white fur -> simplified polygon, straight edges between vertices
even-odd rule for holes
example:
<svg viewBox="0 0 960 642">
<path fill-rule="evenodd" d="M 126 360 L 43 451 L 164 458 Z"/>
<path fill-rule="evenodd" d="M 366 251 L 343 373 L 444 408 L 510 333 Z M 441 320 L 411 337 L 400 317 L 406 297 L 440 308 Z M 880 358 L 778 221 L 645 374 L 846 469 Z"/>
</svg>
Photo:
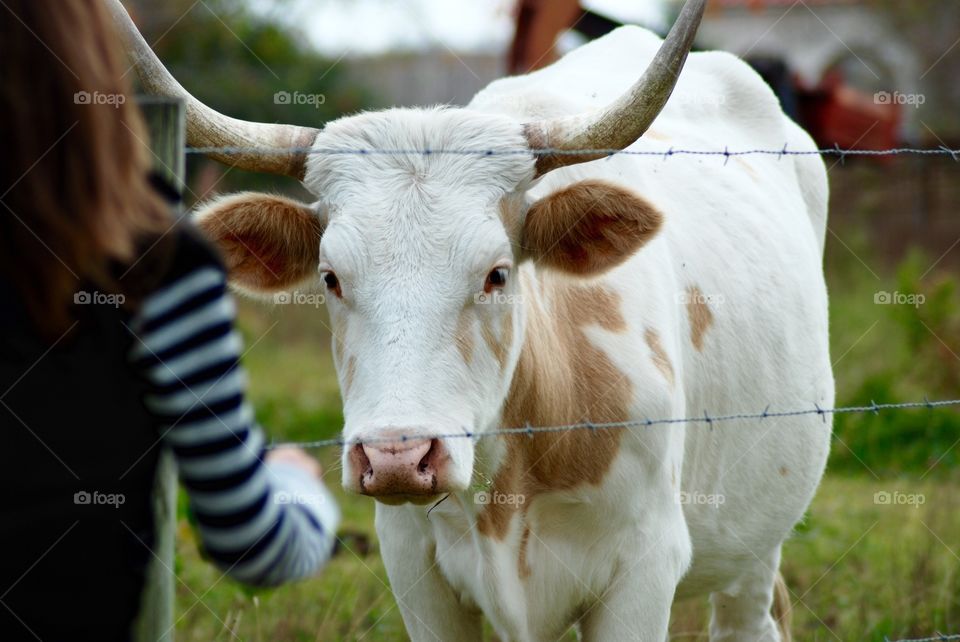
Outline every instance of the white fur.
<svg viewBox="0 0 960 642">
<path fill-rule="evenodd" d="M 356 367 L 344 405 L 346 439 L 370 438 L 396 427 L 434 434 L 500 428 L 500 413 L 520 348 L 526 317 L 539 312 L 541 294 L 517 273 L 537 271 L 529 262 L 514 267 L 505 293 L 524 295 L 522 304 L 474 305 L 486 273 L 500 260 L 520 261 L 515 240 L 501 223 L 498 202 L 511 193 L 535 199 L 585 177 L 603 179 L 626 186 L 655 205 L 664 215 L 664 228 L 649 244 L 599 281 L 622 296 L 627 333 L 587 328 L 586 335 L 631 379 L 633 418 L 680 416 L 831 406 L 835 395 L 828 351 L 827 299 L 821 265 L 826 212 L 827 179 L 819 157 L 655 157 L 619 156 L 554 171 L 534 184 L 532 155 L 312 155 L 305 181 L 330 220 L 321 243 L 321 268 L 334 270 L 343 286 L 343 301 L 328 296 L 331 319 Z M 769 609 L 781 543 L 805 511 L 821 476 L 829 446 L 830 422 L 808 416 L 772 420 L 631 428 L 603 484 L 537 496 L 528 509 L 530 578 L 519 579 L 517 565 L 521 528 L 516 518 L 504 543 L 479 535 L 470 484 L 475 468 L 490 476 L 502 457 L 497 440 L 448 440 L 458 491 L 428 514 L 424 506 L 377 506 L 377 526 L 390 579 L 413 640 L 480 640 L 478 609 L 489 618 L 503 640 L 554 640 L 578 618 L 585 640 L 664 640 L 674 597 L 712 593 L 723 611 L 715 614 L 711 634 L 715 640 L 779 640 Z M 394 110 L 351 117 L 329 124 L 315 143 L 320 148 L 471 149 L 517 150 L 525 146 L 521 123 L 536 117 L 578 113 L 608 104 L 633 82 L 661 43 L 647 31 L 628 26 L 573 52 L 551 67 L 527 76 L 496 81 L 464 109 Z M 780 148 L 815 149 L 809 138 L 783 115 L 771 91 L 747 65 L 724 53 L 692 53 L 672 98 L 649 132 L 631 150 Z M 477 333 L 473 362 L 465 364 L 453 340 L 460 311 L 471 305 L 499 329 L 506 314 L 514 315 L 514 338 L 504 373 Z M 714 320 L 701 353 L 693 347 L 683 297 L 692 285 L 709 297 Z M 672 389 L 653 364 L 642 334 L 655 327 L 677 376 Z M 723 497 L 723 505 L 678 503 L 680 491 Z"/>
</svg>

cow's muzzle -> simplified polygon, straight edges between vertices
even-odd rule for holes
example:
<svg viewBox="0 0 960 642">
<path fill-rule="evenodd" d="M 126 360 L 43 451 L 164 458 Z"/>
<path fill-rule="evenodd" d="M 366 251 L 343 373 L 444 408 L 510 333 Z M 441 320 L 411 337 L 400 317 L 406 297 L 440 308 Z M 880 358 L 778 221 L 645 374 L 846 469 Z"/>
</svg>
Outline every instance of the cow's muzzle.
<svg viewBox="0 0 960 642">
<path fill-rule="evenodd" d="M 409 502 L 425 504 L 435 500 L 440 495 L 449 491 L 446 481 L 449 456 L 441 440 L 428 438 L 406 439 L 389 436 L 380 436 L 369 444 L 357 444 L 351 447 L 347 464 L 352 468 L 350 477 L 355 481 L 355 487 L 349 489 L 375 498 L 383 503 L 398 504 Z"/>
</svg>

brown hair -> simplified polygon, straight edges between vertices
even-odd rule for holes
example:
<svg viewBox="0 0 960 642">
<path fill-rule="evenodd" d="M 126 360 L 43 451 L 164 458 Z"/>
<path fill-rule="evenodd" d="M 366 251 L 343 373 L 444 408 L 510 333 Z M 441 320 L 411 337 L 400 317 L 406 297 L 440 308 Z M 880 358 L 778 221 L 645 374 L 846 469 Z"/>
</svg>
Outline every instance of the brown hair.
<svg viewBox="0 0 960 642">
<path fill-rule="evenodd" d="M 54 339 L 69 328 L 73 319 L 74 292 L 87 283 L 113 294 L 135 289 L 129 280 L 117 278 L 110 266 L 134 262 L 138 244 L 149 234 L 157 234 L 173 223 L 164 206 L 149 184 L 150 159 L 145 128 L 124 75 L 127 70 L 109 16 L 101 0 L 65 0 L 54 3 L 35 0 L 4 0 L 4 12 L 11 13 L 0 24 L 0 58 L 6 64 L 0 94 L 0 126 L 5 132 L 0 187 L 0 276 L 16 289 L 39 335 Z"/>
</svg>

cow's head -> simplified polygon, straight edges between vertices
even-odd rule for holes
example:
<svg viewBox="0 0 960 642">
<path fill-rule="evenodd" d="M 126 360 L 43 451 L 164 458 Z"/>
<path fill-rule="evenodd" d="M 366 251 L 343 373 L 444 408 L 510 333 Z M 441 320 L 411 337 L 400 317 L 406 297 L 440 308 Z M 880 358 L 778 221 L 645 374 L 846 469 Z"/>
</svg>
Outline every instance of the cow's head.
<svg viewBox="0 0 960 642">
<path fill-rule="evenodd" d="M 148 90 L 187 99 L 189 141 L 193 146 L 259 148 L 253 151 L 215 156 L 229 165 L 296 176 L 319 199 L 310 205 L 264 194 L 235 194 L 208 205 L 198 216 L 199 224 L 223 249 L 235 288 L 261 296 L 291 291 L 324 293 L 333 332 L 333 352 L 344 402 L 344 438 L 352 443 L 343 453 L 343 486 L 390 503 L 430 501 L 442 493 L 467 489 L 474 471 L 474 440 L 433 438 L 437 435 L 480 433 L 496 428 L 524 338 L 526 313 L 519 268 L 527 262 L 585 278 L 602 272 L 628 257 L 654 233 L 659 222 L 642 200 L 622 189 L 599 181 L 576 183 L 533 203 L 526 193 L 536 178 L 558 167 L 600 158 L 638 140 L 665 104 L 690 48 L 705 1 L 689 0 L 670 35 L 641 79 L 615 103 L 598 112 L 545 121 L 521 122 L 514 118 L 463 109 L 397 109 L 342 118 L 320 130 L 237 121 L 218 114 L 193 98 L 166 72 L 117 3 L 113 9 Z M 361 154 L 357 150 L 397 150 Z"/>
</svg>

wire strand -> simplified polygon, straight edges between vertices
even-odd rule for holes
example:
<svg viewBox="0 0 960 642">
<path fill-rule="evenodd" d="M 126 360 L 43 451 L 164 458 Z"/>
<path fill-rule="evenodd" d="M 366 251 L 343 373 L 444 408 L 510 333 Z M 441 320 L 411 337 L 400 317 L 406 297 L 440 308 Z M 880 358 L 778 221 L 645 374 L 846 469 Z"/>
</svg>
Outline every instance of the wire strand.
<svg viewBox="0 0 960 642">
<path fill-rule="evenodd" d="M 399 437 L 400 441 L 419 439 L 453 439 L 464 438 L 474 440 L 499 436 L 523 436 L 532 437 L 537 434 L 568 432 L 579 430 L 610 430 L 673 424 L 703 423 L 711 426 L 716 423 L 744 420 L 761 420 L 818 414 L 826 421 L 826 415 L 833 415 L 870 412 L 877 414 L 882 411 L 925 408 L 932 409 L 960 405 L 960 399 L 889 403 L 829 408 L 821 408 L 815 404 L 813 408 L 782 411 L 769 411 L 769 407 L 761 413 L 740 413 L 712 416 L 705 411 L 702 416 L 679 418 L 639 419 L 618 422 L 598 423 L 587 422 L 574 424 L 536 427 L 530 426 L 506 428 L 482 432 L 476 432 L 465 429 L 461 432 L 444 434 L 413 433 Z M 395 438 L 373 438 L 358 440 L 347 440 L 337 438 L 300 442 L 285 442 L 268 445 L 268 449 L 292 446 L 304 448 L 320 448 L 334 446 L 346 447 L 366 444 L 396 442 Z"/>
<path fill-rule="evenodd" d="M 874 157 L 908 155 L 927 156 L 948 156 L 960 163 L 960 149 L 953 149 L 943 146 L 936 148 L 917 148 L 903 147 L 878 150 L 830 148 L 811 150 L 789 150 L 785 144 L 781 149 L 710 150 L 682 149 L 669 148 L 662 150 L 578 149 L 574 150 L 554 149 L 505 148 L 501 149 L 474 148 L 460 149 L 406 149 L 293 147 L 284 148 L 228 146 L 222 147 L 187 147 L 187 155 L 208 154 L 240 155 L 245 154 L 280 155 L 294 153 L 313 155 L 419 155 L 496 156 L 511 155 L 548 156 L 585 155 L 606 156 L 639 156 L 668 158 L 675 156 L 703 156 L 734 157 L 756 155 L 776 156 L 780 159 L 784 156 L 859 156 Z"/>
</svg>

